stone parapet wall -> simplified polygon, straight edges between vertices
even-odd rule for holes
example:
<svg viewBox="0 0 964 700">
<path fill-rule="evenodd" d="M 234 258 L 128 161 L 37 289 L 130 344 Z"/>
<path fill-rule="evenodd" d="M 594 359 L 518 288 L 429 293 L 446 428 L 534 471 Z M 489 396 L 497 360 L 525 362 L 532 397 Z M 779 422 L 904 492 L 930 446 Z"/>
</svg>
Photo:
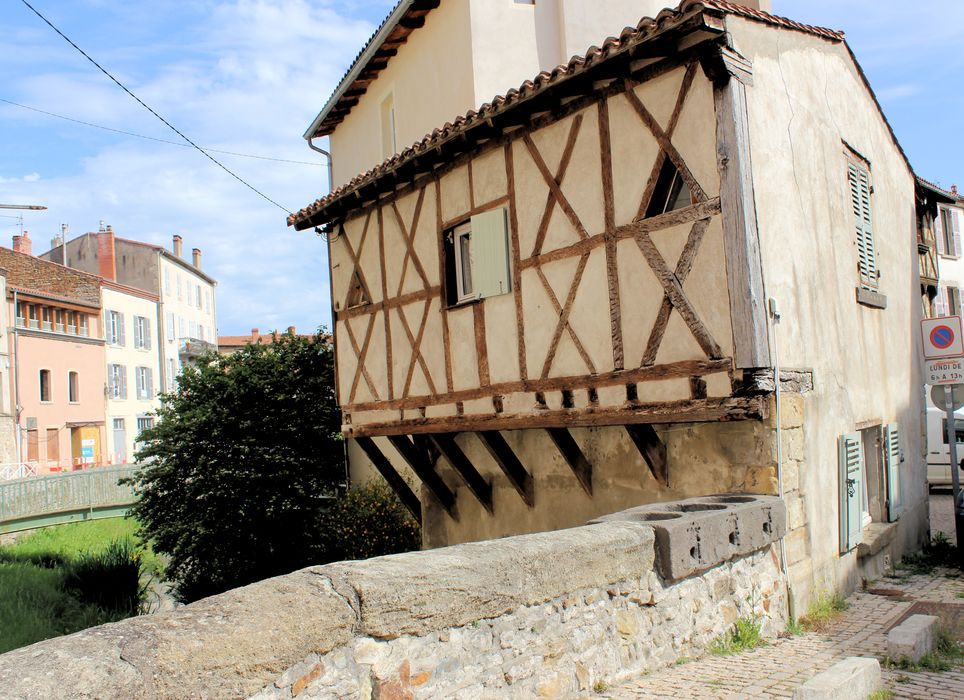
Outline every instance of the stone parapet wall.
<svg viewBox="0 0 964 700">
<path fill-rule="evenodd" d="M 657 546 L 653 528 L 641 518 L 628 518 L 570 529 L 312 568 L 231 591 L 167 613 L 131 619 L 41 643 L 0 656 L 0 696 L 15 698 L 163 698 L 212 697 L 302 698 L 573 697 L 628 674 L 657 668 L 700 653 L 741 616 L 758 616 L 768 637 L 784 627 L 786 616 L 785 584 L 772 542 L 783 530 L 773 527 L 771 538 L 750 554 L 735 548 L 701 574 L 670 583 L 657 574 Z M 779 499 L 757 496 L 759 509 L 785 518 Z"/>
</svg>

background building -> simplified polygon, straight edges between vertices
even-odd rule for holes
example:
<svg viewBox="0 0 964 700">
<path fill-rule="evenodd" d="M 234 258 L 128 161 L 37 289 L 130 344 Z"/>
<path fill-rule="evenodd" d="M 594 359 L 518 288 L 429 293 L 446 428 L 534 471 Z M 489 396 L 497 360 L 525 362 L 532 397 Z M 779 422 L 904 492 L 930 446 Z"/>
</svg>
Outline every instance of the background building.
<svg viewBox="0 0 964 700">
<path fill-rule="evenodd" d="M 54 471 L 101 463 L 105 457 L 105 358 L 101 314 L 100 277 L 33 257 L 29 235 L 14 236 L 14 250 L 0 248 L 0 267 L 7 270 L 6 304 L 13 333 L 11 344 L 13 396 L 20 409 L 16 427 L 22 460 L 36 463 L 39 472 Z"/>
<path fill-rule="evenodd" d="M 117 283 L 151 293 L 158 298 L 157 319 L 160 371 L 157 389 L 170 390 L 182 365 L 191 361 L 205 351 L 216 349 L 217 330 L 215 290 L 217 282 L 201 270 L 201 249 L 193 248 L 191 263 L 183 259 L 183 243 L 180 235 L 173 236 L 172 251 L 155 245 L 116 237 L 111 227 L 102 225 L 98 232 L 84 234 L 64 244 L 56 239 L 50 251 L 41 255 L 44 259 L 62 262 L 70 267 L 84 270 L 110 279 L 110 271 L 114 270 Z"/>
</svg>

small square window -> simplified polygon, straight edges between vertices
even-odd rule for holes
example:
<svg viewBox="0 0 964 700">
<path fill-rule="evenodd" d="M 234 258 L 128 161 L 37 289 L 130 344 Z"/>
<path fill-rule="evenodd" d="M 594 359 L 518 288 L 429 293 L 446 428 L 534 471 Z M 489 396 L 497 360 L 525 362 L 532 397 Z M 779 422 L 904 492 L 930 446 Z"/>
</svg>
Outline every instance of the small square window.
<svg viewBox="0 0 964 700">
<path fill-rule="evenodd" d="M 499 208 L 473 216 L 467 221 L 456 226 L 447 232 L 444 239 L 446 276 L 446 302 L 451 306 L 511 292 L 511 264 L 506 209 Z"/>
</svg>

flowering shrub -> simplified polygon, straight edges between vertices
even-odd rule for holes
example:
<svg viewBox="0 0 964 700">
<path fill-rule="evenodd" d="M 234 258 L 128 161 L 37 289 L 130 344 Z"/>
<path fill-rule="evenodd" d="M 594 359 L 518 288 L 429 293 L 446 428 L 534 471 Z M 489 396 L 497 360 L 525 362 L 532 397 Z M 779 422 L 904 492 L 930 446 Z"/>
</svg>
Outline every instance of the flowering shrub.
<svg viewBox="0 0 964 700">
<path fill-rule="evenodd" d="M 351 487 L 320 517 L 319 530 L 323 534 L 325 551 L 321 553 L 319 563 L 352 559 L 361 559 L 418 549 L 421 542 L 420 526 L 388 485 L 380 479 Z"/>
</svg>

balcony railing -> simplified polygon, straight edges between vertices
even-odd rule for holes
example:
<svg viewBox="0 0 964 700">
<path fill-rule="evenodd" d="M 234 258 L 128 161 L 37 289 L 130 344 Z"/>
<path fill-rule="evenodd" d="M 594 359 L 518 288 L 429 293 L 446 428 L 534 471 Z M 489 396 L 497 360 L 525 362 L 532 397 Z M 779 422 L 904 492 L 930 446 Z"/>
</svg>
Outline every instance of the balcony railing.
<svg viewBox="0 0 964 700">
<path fill-rule="evenodd" d="M 181 339 L 178 353 L 182 360 L 193 360 L 207 352 L 217 350 L 217 346 L 210 342 L 194 338 Z"/>
<path fill-rule="evenodd" d="M 31 330 L 38 330 L 46 332 L 83 337 L 91 337 L 89 326 L 78 326 L 71 324 L 65 324 L 60 322 L 44 321 L 37 319 L 29 319 L 22 317 L 16 317 L 15 322 L 16 327 Z"/>
</svg>

